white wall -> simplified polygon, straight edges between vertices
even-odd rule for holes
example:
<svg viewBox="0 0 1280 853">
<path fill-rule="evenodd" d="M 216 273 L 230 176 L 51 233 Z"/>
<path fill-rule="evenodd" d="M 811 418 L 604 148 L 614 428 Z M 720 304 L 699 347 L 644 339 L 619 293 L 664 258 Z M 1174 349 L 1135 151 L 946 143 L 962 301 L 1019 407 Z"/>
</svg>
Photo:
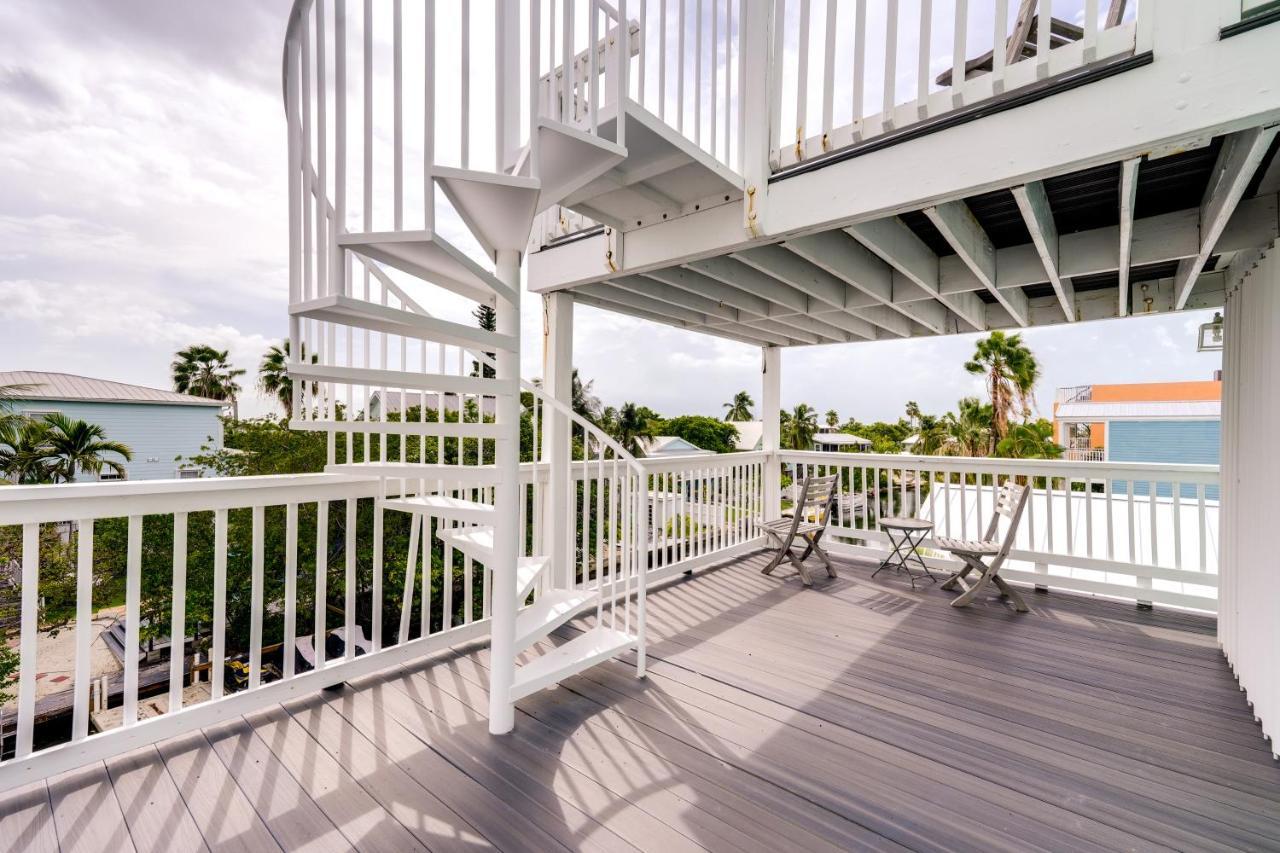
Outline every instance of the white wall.
<svg viewBox="0 0 1280 853">
<path fill-rule="evenodd" d="M 1228 290 L 1226 301 L 1223 404 L 1222 537 L 1219 640 L 1276 754 L 1280 731 L 1280 540 L 1275 536 L 1280 509 L 1280 454 L 1276 454 L 1276 428 L 1280 421 L 1280 305 L 1280 244 L 1274 244 L 1255 265 Z"/>
</svg>

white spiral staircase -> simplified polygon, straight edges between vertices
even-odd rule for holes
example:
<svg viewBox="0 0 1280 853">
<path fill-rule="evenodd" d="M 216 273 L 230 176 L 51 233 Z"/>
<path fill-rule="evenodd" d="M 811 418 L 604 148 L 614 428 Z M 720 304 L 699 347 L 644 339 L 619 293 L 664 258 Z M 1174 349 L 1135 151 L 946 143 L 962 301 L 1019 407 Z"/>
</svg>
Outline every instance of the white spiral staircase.
<svg viewBox="0 0 1280 853">
<path fill-rule="evenodd" d="M 520 264 L 536 214 L 571 197 L 585 205 L 623 185 L 608 175 L 627 160 L 625 116 L 643 112 L 627 99 L 627 29 L 616 25 L 626 12 L 592 0 L 585 42 L 574 34 L 580 5 L 563 3 L 559 30 L 548 34 L 545 63 L 539 29 L 544 18 L 555 28 L 556 4 L 547 7 L 501 0 L 491 8 L 495 75 L 492 93 L 471 92 L 469 66 L 474 35 L 471 3 L 378 3 L 338 0 L 297 0 L 285 52 L 285 100 L 289 126 L 290 258 L 290 374 L 294 381 L 293 428 L 327 432 L 329 472 L 378 477 L 382 486 L 375 514 L 374 563 L 381 566 L 384 512 L 408 513 L 412 530 L 398 641 L 409 639 L 415 588 L 421 582 L 422 631 L 426 633 L 431 582 L 430 530 L 445 546 L 484 566 L 483 605 L 491 615 L 491 732 L 511 730 L 514 700 L 633 648 L 643 675 L 643 574 L 648 562 L 648 499 L 644 470 L 621 447 L 540 388 L 520 381 Z M 547 511 L 530 512 L 521 465 L 521 388 L 532 395 L 532 503 L 548 502 Z M 487 259 L 444 237 L 437 225 L 437 189 Z M 450 309 L 481 304 L 495 310 L 495 330 L 439 317 Z M 558 647 L 544 644 L 551 632 L 595 607 L 595 626 Z M 380 568 L 374 568 L 373 650 L 382 643 Z M 573 528 L 587 524 L 595 502 L 595 544 L 583 533 L 579 571 Z M 471 167 L 480 134 L 492 136 L 489 168 Z M 461 91 L 442 109 L 442 79 Z M 646 156 L 671 159 L 670 151 L 649 143 Z M 538 492 L 542 466 L 550 469 L 549 486 Z M 529 67 L 516 67 L 523 39 Z M 537 514 L 545 531 L 525 534 Z M 419 112 L 411 132 L 405 112 Z M 471 109 L 483 99 L 493 112 Z M 348 564 L 348 598 L 355 572 Z M 520 120 L 522 91 L 528 119 Z"/>
</svg>

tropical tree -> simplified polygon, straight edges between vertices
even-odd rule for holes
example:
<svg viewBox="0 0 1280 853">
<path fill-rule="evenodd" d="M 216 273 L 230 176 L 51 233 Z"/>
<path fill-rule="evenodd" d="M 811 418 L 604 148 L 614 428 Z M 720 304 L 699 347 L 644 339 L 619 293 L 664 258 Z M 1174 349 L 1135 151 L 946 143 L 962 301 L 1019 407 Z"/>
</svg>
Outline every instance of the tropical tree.
<svg viewBox="0 0 1280 853">
<path fill-rule="evenodd" d="M 290 359 L 290 340 L 285 338 L 280 345 L 273 345 L 268 349 L 259 365 L 257 384 L 259 390 L 269 396 L 274 396 L 285 412 L 286 417 L 292 417 L 292 380 L 288 373 L 288 366 Z M 308 360 L 313 364 L 318 362 L 318 355 L 313 352 Z M 302 360 L 307 361 L 308 357 L 304 343 L 302 347 Z M 316 392 L 317 384 L 312 383 L 312 394 Z"/>
<path fill-rule="evenodd" d="M 49 446 L 45 439 L 47 425 L 42 421 L 35 421 L 19 418 L 0 425 L 0 470 L 8 482 L 19 484 L 30 484 L 48 482 L 52 476 L 52 463 Z"/>
<path fill-rule="evenodd" d="M 1034 385 L 1039 376 L 1039 367 L 1033 354 L 1023 343 L 1019 334 L 1007 335 L 1001 331 L 994 331 L 988 337 L 978 341 L 973 358 L 963 366 L 972 374 L 985 376 L 992 412 L 991 426 L 994 443 L 1005 437 L 1011 417 L 1021 415 L 1024 420 L 1030 416 Z"/>
<path fill-rule="evenodd" d="M 802 403 L 795 406 L 786 419 L 786 430 L 783 436 L 783 442 L 789 449 L 804 450 L 812 449 L 814 437 L 818 428 L 816 411 L 807 404 Z"/>
<path fill-rule="evenodd" d="M 908 401 L 905 410 L 906 417 L 910 425 L 915 428 L 919 429 L 921 425 L 921 420 L 923 416 L 922 411 L 916 401 Z"/>
<path fill-rule="evenodd" d="M 1043 419 L 1028 423 L 1011 425 L 1009 432 L 997 445 L 995 455 L 1000 457 L 1030 459 L 1059 459 L 1064 453 L 1064 448 L 1053 441 L 1053 426 L 1050 421 Z"/>
<path fill-rule="evenodd" d="M 728 410 L 723 418 L 725 422 L 741 422 L 753 420 L 752 408 L 755 404 L 748 392 L 744 390 L 736 393 L 731 402 L 723 405 Z"/>
<path fill-rule="evenodd" d="M 236 380 L 245 374 L 246 370 L 233 368 L 229 361 L 228 350 L 217 350 L 207 345 L 195 344 L 177 352 L 171 366 L 171 372 L 174 389 L 181 393 L 229 402 L 232 407 L 232 418 L 238 420 L 238 395 L 242 389 Z"/>
<path fill-rule="evenodd" d="M 578 368 L 573 368 L 571 382 L 571 403 L 573 411 L 594 424 L 599 420 L 601 412 L 601 402 L 593 393 L 594 380 L 583 383 L 580 378 Z"/>
<path fill-rule="evenodd" d="M 839 422 L 839 416 L 837 410 L 831 409 L 825 413 L 825 423 L 827 427 L 834 428 L 838 426 Z"/>
<path fill-rule="evenodd" d="M 16 411 L 14 405 L 21 392 L 29 389 L 34 386 L 23 384 L 11 384 L 9 385 L 0 385 L 0 428 L 7 426 L 20 426 L 25 419 L 24 415 Z"/>
<path fill-rule="evenodd" d="M 718 453 L 731 453 L 737 450 L 738 429 L 729 423 L 710 417 L 695 415 L 684 415 L 664 421 L 654 427 L 663 435 L 678 436 L 702 449 Z"/>
<path fill-rule="evenodd" d="M 480 328 L 490 332 L 496 332 L 497 326 L 497 316 L 496 311 L 493 307 L 486 304 L 481 304 L 471 313 Z M 477 361 L 473 361 L 472 375 L 487 378 L 492 378 L 496 375 L 494 367 L 487 364 L 483 365 Z M 491 360 L 495 358 L 495 354 L 487 351 L 485 355 Z"/>
<path fill-rule="evenodd" d="M 654 438 L 654 420 L 647 416 L 648 410 L 631 402 L 627 402 L 618 410 L 614 430 L 614 438 L 630 453 L 635 456 L 644 456 L 644 444 Z"/>
<path fill-rule="evenodd" d="M 60 479 L 65 482 L 74 482 L 78 471 L 98 475 L 104 468 L 123 477 L 126 472 L 124 465 L 115 459 L 106 458 L 105 454 L 116 454 L 126 462 L 132 460 L 132 450 L 121 442 L 109 440 L 101 426 L 69 417 L 61 413 L 51 413 L 44 416 L 45 429 L 43 440 L 48 449 L 48 456 L 55 479 Z"/>
<path fill-rule="evenodd" d="M 946 438 L 942 452 L 949 455 L 974 456 L 985 456 L 990 452 L 992 441 L 992 407 L 981 403 L 977 398 L 970 397 L 959 400 L 957 412 L 944 415 L 942 425 Z"/>
</svg>

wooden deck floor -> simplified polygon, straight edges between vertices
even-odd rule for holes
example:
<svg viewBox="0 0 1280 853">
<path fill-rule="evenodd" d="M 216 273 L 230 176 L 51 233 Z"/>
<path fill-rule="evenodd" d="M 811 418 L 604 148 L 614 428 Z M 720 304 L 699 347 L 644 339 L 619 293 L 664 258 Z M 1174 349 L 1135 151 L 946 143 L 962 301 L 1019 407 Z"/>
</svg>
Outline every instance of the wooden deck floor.
<svg viewBox="0 0 1280 853">
<path fill-rule="evenodd" d="M 1280 849 L 1280 774 L 1214 642 L 1212 619 L 1053 594 L 1032 597 L 1033 613 L 1019 615 L 995 602 L 960 611 L 947 607 L 948 595 L 845 563 L 841 577 L 805 591 L 796 580 L 762 577 L 755 557 L 670 586 L 650 596 L 650 677 L 638 682 L 631 667 L 615 661 L 521 702 L 515 735 L 495 740 L 485 733 L 487 651 L 467 649 L 364 679 L 345 688 L 179 738 L 0 797 L 0 846 L 13 850 L 414 850 L 755 850 L 933 849 L 938 850 Z"/>
</svg>

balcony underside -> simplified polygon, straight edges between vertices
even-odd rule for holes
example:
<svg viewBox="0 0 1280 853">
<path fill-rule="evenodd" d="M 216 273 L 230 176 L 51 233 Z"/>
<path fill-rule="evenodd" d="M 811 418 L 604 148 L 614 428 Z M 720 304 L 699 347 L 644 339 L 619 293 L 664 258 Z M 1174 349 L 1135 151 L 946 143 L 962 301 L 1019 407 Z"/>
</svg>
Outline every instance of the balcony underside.
<svg viewBox="0 0 1280 853">
<path fill-rule="evenodd" d="M 572 293 L 584 304 L 752 344 L 779 346 L 850 342 L 1025 327 L 1191 308 L 1221 307 L 1225 289 L 1280 232 L 1280 171 L 1275 126 L 1206 139 L 1186 150 L 1115 162 L 999 188 L 887 217 L 794 235 L 777 242 L 740 243 L 664 264 L 633 263 L 630 251 L 623 269 L 612 273 L 593 256 L 601 251 L 595 237 L 551 246 L 531 255 L 533 290 L 559 275 L 566 276 Z"/>
<path fill-rule="evenodd" d="M 1020 616 L 993 601 L 959 612 L 928 582 L 914 593 L 900 576 L 871 579 L 867 564 L 841 563 L 842 577 L 804 590 L 796 579 L 760 576 L 763 557 L 756 555 L 649 595 L 650 677 L 641 683 L 626 662 L 614 661 L 522 701 L 514 735 L 491 739 L 486 730 L 487 649 L 463 649 L 90 766 L 0 797 L 0 837 L 22 849 L 189 849 L 230 844 L 250 849 L 553 849 L 853 849 L 897 847 L 991 850 L 1271 847 L 1280 836 L 1280 773 L 1218 649 L 1213 619 L 1056 594 L 1032 597 L 1033 613 Z M 560 631 L 559 643 L 584 626 L 577 623 Z"/>
</svg>

